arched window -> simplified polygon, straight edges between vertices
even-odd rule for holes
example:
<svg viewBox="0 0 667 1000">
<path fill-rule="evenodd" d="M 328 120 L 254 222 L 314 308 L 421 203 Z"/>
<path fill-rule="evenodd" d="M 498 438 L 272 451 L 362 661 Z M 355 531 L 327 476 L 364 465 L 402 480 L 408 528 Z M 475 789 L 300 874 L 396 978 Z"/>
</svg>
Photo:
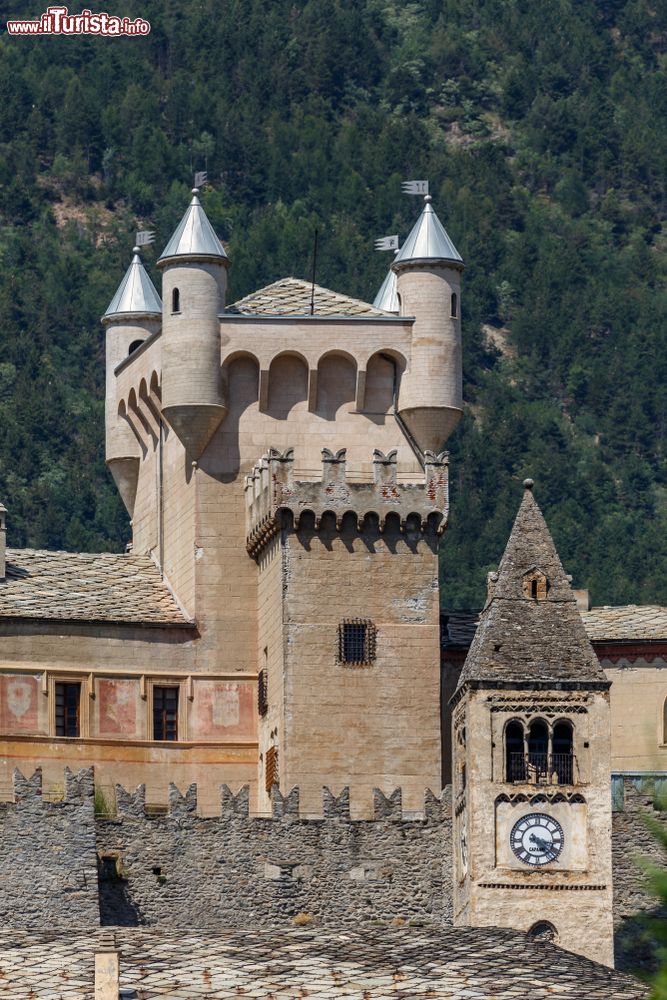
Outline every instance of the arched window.
<svg viewBox="0 0 667 1000">
<path fill-rule="evenodd" d="M 573 729 L 571 724 L 565 720 L 554 725 L 552 741 L 552 761 L 550 771 L 558 776 L 558 784 L 573 784 Z"/>
<path fill-rule="evenodd" d="M 525 773 L 524 732 L 521 722 L 513 721 L 507 725 L 505 732 L 505 758 L 506 780 L 510 782 L 515 781 L 525 781 Z"/>
<path fill-rule="evenodd" d="M 544 573 L 537 569 L 533 569 L 524 574 L 522 583 L 524 596 L 533 600 L 545 600 L 551 587 L 548 579 Z"/>
<path fill-rule="evenodd" d="M 538 781 L 546 776 L 548 769 L 548 750 L 549 736 L 547 724 L 539 719 L 530 724 L 528 739 L 528 781 Z"/>
<path fill-rule="evenodd" d="M 128 356 L 138 349 L 145 341 L 139 339 L 130 343 L 128 350 Z"/>
<path fill-rule="evenodd" d="M 176 313 L 180 312 L 180 293 L 178 288 L 174 288 L 172 292 L 172 313 Z"/>
<path fill-rule="evenodd" d="M 451 293 L 451 307 L 450 312 L 451 318 L 457 318 L 458 314 L 458 299 L 456 293 Z"/>
<path fill-rule="evenodd" d="M 536 941 L 558 943 L 558 934 L 554 925 L 547 921 L 539 921 L 532 925 L 526 934 L 529 938 Z"/>
</svg>

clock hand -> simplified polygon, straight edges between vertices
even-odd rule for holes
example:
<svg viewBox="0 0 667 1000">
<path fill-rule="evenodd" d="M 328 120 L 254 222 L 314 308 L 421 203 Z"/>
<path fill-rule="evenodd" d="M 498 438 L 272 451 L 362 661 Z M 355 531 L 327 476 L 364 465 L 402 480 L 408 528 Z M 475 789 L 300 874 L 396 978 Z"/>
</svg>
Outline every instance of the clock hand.
<svg viewBox="0 0 667 1000">
<path fill-rule="evenodd" d="M 537 836 L 533 833 L 531 833 L 530 838 L 532 842 L 537 844 L 540 849 L 546 853 L 551 852 L 552 844 L 547 842 L 543 839 Z"/>
</svg>

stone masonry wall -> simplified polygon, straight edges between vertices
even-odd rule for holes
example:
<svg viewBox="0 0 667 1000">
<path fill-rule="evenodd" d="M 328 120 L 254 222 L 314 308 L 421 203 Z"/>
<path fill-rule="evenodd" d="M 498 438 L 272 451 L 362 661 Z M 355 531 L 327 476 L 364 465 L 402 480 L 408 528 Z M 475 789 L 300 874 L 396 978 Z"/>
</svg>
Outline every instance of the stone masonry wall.
<svg viewBox="0 0 667 1000">
<path fill-rule="evenodd" d="M 652 943 L 646 931 L 645 917 L 658 914 L 657 901 L 648 890 L 642 861 L 665 867 L 667 858 L 646 821 L 647 816 L 664 822 L 665 814 L 654 809 L 654 796 L 649 782 L 645 785 L 626 777 L 624 781 L 624 809 L 613 814 L 612 833 L 612 855 L 614 886 L 615 955 L 617 968 L 630 970 L 654 968 L 655 962 Z"/>
<path fill-rule="evenodd" d="M 76 775 L 66 769 L 63 801 L 55 803 L 42 801 L 42 771 L 38 769 L 29 780 L 17 771 L 14 777 L 15 803 L 0 803 L 0 926 L 20 929 L 39 926 L 45 928 L 96 927 L 99 923 L 98 886 L 96 857 L 93 771 L 85 770 Z"/>
<path fill-rule="evenodd" d="M 451 923 L 451 808 L 448 790 L 440 800 L 427 791 L 423 819 L 403 819 L 400 789 L 389 798 L 374 792 L 374 820 L 350 820 L 348 790 L 336 798 L 324 789 L 323 819 L 300 819 L 297 788 L 284 797 L 273 788 L 273 818 L 249 818 L 247 787 L 235 796 L 223 785 L 221 817 L 203 818 L 196 815 L 196 787 L 192 785 L 183 797 L 172 784 L 168 816 L 145 815 L 142 787 L 131 795 L 117 788 L 118 817 L 98 821 L 98 851 L 101 857 L 101 923 L 210 928 L 275 924 L 294 919 L 352 926 L 374 921 L 428 921 L 436 924 Z"/>
</svg>

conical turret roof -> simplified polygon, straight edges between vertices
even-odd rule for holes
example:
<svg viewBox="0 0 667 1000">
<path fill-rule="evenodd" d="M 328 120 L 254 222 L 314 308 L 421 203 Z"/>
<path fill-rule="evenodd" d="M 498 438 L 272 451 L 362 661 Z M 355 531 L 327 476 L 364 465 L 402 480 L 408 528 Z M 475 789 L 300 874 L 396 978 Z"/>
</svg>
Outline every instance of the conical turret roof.
<svg viewBox="0 0 667 1000">
<path fill-rule="evenodd" d="M 553 683 L 572 682 L 585 686 L 606 687 L 608 682 L 587 636 L 569 580 L 564 571 L 544 518 L 532 492 L 532 480 L 526 480 L 525 491 L 498 573 L 491 575 L 488 599 L 460 677 L 458 691 L 467 683 L 479 686 L 548 686 Z"/>
<path fill-rule="evenodd" d="M 115 294 L 104 315 L 103 320 L 117 314 L 156 315 L 160 316 L 162 312 L 162 301 L 142 262 L 138 247 L 134 247 L 132 260 Z"/>
<path fill-rule="evenodd" d="M 210 258 L 227 261 L 228 257 L 210 222 L 198 198 L 198 189 L 194 188 L 192 192 L 193 196 L 189 206 L 158 261 L 159 266 L 170 258 L 179 257 Z"/>
<path fill-rule="evenodd" d="M 387 312 L 396 313 L 400 313 L 400 308 L 397 291 L 397 280 L 396 273 L 390 269 L 387 274 L 373 302 L 373 307 Z"/>
<path fill-rule="evenodd" d="M 428 195 L 424 198 L 425 204 L 422 212 L 395 259 L 394 266 L 400 265 L 412 261 L 428 261 L 451 262 L 462 266 L 463 261 L 457 250 L 437 216 L 432 206 L 432 197 Z"/>
</svg>

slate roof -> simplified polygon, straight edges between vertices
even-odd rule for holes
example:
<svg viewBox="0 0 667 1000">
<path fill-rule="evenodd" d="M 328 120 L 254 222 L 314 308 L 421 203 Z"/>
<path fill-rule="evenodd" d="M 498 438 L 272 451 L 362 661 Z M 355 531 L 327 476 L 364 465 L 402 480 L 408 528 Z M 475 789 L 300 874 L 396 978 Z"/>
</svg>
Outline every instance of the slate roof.
<svg viewBox="0 0 667 1000">
<path fill-rule="evenodd" d="M 635 642 L 667 642 L 667 608 L 653 605 L 642 606 L 629 605 L 595 607 L 580 613 L 589 639 L 592 643 Z M 444 648 L 467 649 L 472 643 L 482 611 L 478 609 L 458 609 L 444 611 L 442 615 L 442 644 Z"/>
<path fill-rule="evenodd" d="M 533 495 L 531 480 L 526 480 L 527 485 L 490 597 L 483 612 L 459 679 L 459 691 L 466 682 L 510 682 L 570 682 L 604 684 L 608 683 L 586 633 L 574 595 L 539 507 Z M 538 568 L 549 580 L 548 594 L 542 599 L 534 599 L 523 592 L 524 575 Z"/>
<path fill-rule="evenodd" d="M 254 292 L 226 308 L 225 314 L 235 314 L 255 316 L 299 316 L 310 315 L 311 295 L 312 286 L 310 282 L 288 276 Z M 367 316 L 386 317 L 390 314 L 365 302 L 330 290 L 316 284 L 314 306 L 316 316 Z"/>
<path fill-rule="evenodd" d="M 369 1000 L 443 998 L 555 1000 L 640 1000 L 648 996 L 648 987 L 630 977 L 549 944 L 532 942 L 521 932 L 495 928 L 454 928 L 434 929 L 382 927 L 362 932 L 339 929 L 273 927 L 260 930 L 236 930 L 202 935 L 189 931 L 163 931 L 134 928 L 114 929 L 120 953 L 121 994 L 152 1000 L 159 998 L 218 998 L 242 995 L 257 997 L 365 998 Z M 105 932 L 33 933 L 0 930 L 0 948 L 4 981 L 11 984 L 13 997 L 46 996 L 51 1000 L 93 1000 L 93 950 L 111 929 Z"/>
<path fill-rule="evenodd" d="M 639 642 L 646 641 L 667 640 L 667 608 L 653 605 L 643 606 L 630 605 L 621 607 L 597 607 L 581 614 L 589 638 L 594 642 L 611 641 L 632 641 Z"/>
<path fill-rule="evenodd" d="M 50 620 L 179 625 L 190 624 L 184 616 L 150 556 L 127 554 L 89 554 L 11 548 L 7 550 L 6 581 L 0 583 L 0 618 L 22 618 Z"/>
</svg>

